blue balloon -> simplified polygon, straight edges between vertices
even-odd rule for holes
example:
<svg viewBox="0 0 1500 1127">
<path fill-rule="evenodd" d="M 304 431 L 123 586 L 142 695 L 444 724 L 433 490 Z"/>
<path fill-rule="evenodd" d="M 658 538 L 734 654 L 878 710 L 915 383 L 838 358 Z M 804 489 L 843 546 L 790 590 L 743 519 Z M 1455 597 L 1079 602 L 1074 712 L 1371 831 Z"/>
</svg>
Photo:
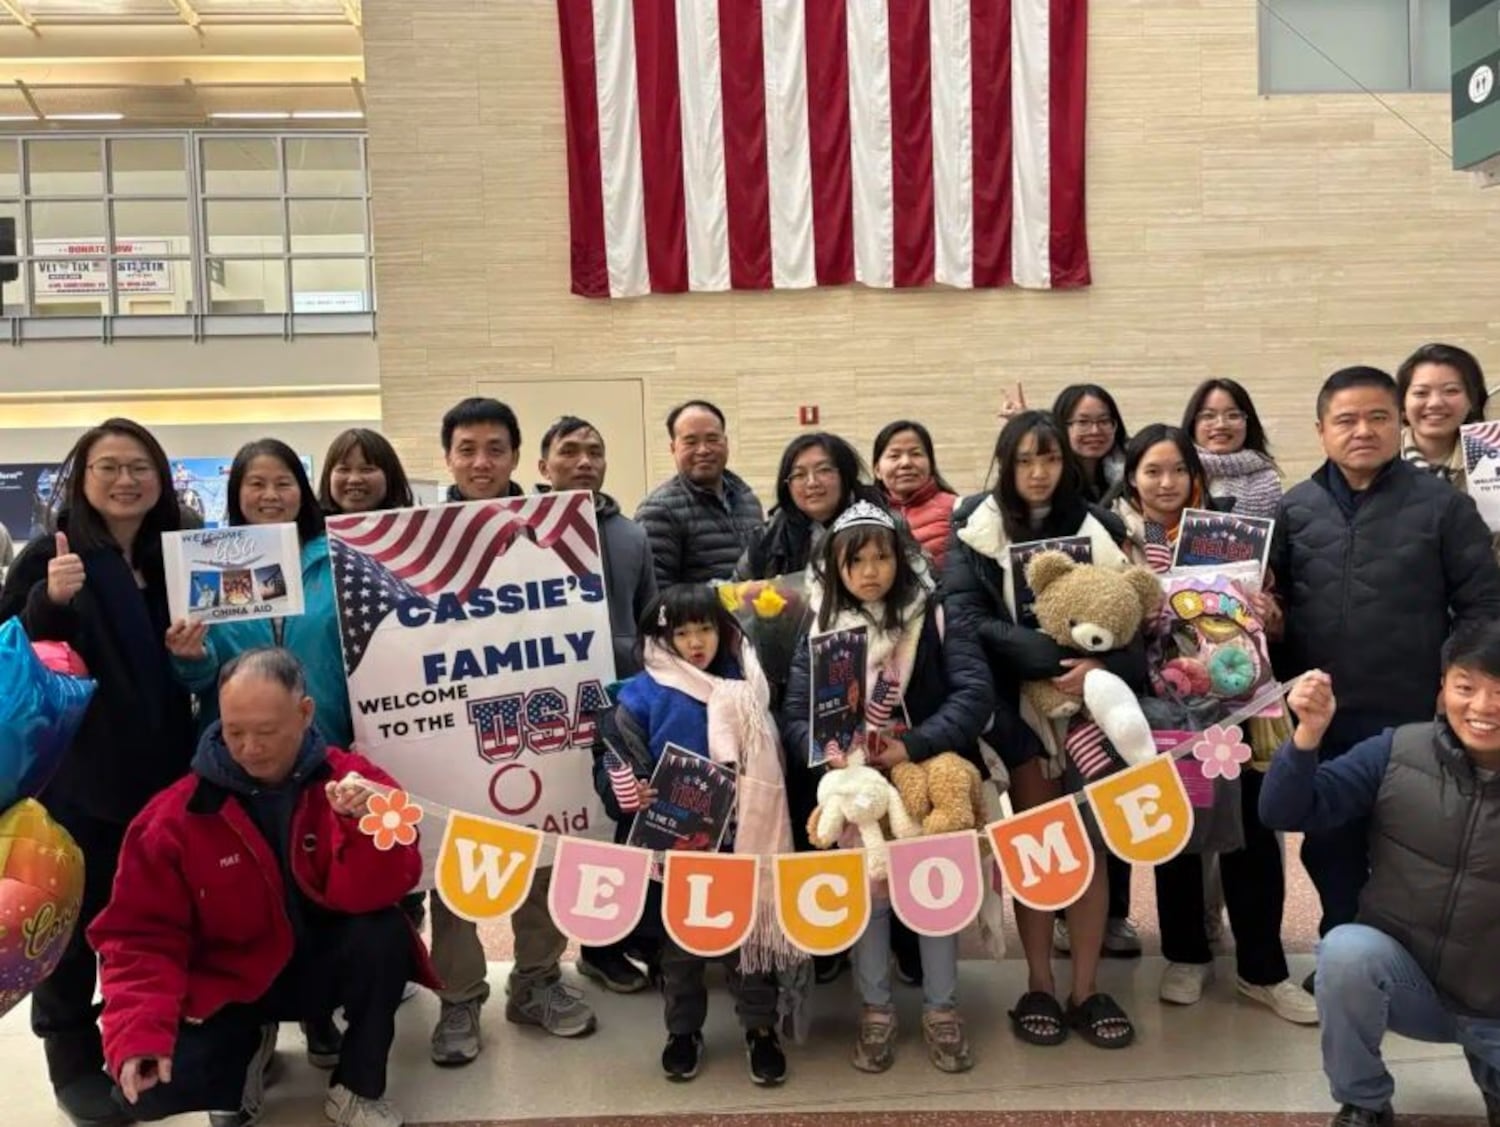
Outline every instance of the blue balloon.
<svg viewBox="0 0 1500 1127">
<path fill-rule="evenodd" d="M 0 811 L 8 808 L 19 799 L 37 795 L 52 777 L 74 739 L 97 685 L 94 680 L 53 672 L 37 656 L 18 618 L 0 624 Z"/>
</svg>

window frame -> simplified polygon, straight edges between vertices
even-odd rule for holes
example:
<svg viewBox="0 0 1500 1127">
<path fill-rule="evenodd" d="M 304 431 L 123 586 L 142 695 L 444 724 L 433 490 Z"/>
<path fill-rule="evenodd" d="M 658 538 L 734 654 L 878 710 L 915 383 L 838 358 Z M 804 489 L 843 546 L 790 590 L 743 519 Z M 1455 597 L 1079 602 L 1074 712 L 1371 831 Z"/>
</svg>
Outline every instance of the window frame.
<svg viewBox="0 0 1500 1127">
<path fill-rule="evenodd" d="M 1329 90 L 1301 88 L 1273 88 L 1270 82 L 1270 30 L 1282 28 L 1273 11 L 1277 0 L 1263 0 L 1257 7 L 1257 78 L 1258 94 L 1265 98 L 1286 97 L 1367 95 L 1371 93 L 1380 95 L 1413 94 L 1430 96 L 1449 95 L 1450 81 L 1446 74 L 1431 88 L 1417 85 L 1420 49 L 1424 39 L 1421 16 L 1422 0 L 1404 0 L 1406 7 L 1406 84 L 1398 88 L 1372 87 L 1365 89 Z M 1339 0 L 1324 0 L 1335 5 Z"/>
</svg>

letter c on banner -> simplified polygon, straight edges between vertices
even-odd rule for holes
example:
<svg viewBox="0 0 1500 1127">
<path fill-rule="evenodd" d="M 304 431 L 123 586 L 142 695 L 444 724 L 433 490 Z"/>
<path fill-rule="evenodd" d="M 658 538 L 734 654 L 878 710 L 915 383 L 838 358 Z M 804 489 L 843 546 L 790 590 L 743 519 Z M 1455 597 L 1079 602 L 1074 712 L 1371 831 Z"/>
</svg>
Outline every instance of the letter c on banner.
<svg viewBox="0 0 1500 1127">
<path fill-rule="evenodd" d="M 814 956 L 829 955 L 844 951 L 862 935 L 870 920 L 871 902 L 864 850 L 836 851 L 775 856 L 774 860 L 776 906 L 778 921 L 789 942 L 806 953 Z"/>
<path fill-rule="evenodd" d="M 650 877 L 651 851 L 567 837 L 558 840 L 548 895 L 548 906 L 554 922 L 565 936 L 586 946 L 608 946 L 626 939 L 644 914 Z"/>
<path fill-rule="evenodd" d="M 1078 806 L 1071 797 L 1064 797 L 986 827 L 999 865 L 1012 895 L 1022 904 L 1039 911 L 1056 911 L 1071 905 L 1083 895 L 1093 878 L 1095 858 Z"/>
<path fill-rule="evenodd" d="M 1193 832 L 1194 812 L 1181 776 L 1171 756 L 1162 755 L 1091 784 L 1084 789 L 1107 845 L 1121 859 L 1131 863 L 1158 865 L 1175 858 L 1187 845 Z"/>
<path fill-rule="evenodd" d="M 893 911 L 912 931 L 920 935 L 941 936 L 956 934 L 976 918 L 983 900 L 984 884 L 981 868 L 978 836 L 972 830 L 892 842 L 889 846 L 889 892 Z"/>
<path fill-rule="evenodd" d="M 668 851 L 665 855 L 662 898 L 662 921 L 668 937 L 687 953 L 713 959 L 727 954 L 741 946 L 754 925 L 759 898 L 758 858 L 752 855 Z"/>
<path fill-rule="evenodd" d="M 439 894 L 456 916 L 476 923 L 502 917 L 514 911 L 529 894 L 543 841 L 542 833 L 527 827 L 512 825 L 455 811 L 449 815 L 437 865 L 436 884 Z"/>
</svg>

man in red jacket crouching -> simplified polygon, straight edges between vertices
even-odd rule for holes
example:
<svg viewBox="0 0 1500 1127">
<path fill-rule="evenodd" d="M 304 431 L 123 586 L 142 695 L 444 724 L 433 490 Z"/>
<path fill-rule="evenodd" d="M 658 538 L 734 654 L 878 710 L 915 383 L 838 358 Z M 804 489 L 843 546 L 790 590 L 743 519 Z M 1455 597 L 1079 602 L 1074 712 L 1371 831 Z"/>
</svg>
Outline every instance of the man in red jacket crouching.
<svg viewBox="0 0 1500 1127">
<path fill-rule="evenodd" d="M 129 1113 L 144 1121 L 206 1109 L 216 1127 L 246 1127 L 257 1120 L 278 1022 L 328 1013 L 342 1005 L 348 1026 L 323 1110 L 329 1118 L 346 1127 L 401 1127 L 402 1117 L 383 1097 L 395 1015 L 407 979 L 437 986 L 425 950 L 396 904 L 419 880 L 422 864 L 416 844 L 383 852 L 357 827 L 370 793 L 348 777 L 350 773 L 389 787 L 395 782 L 358 755 L 327 747 L 312 724 L 314 706 L 296 658 L 281 648 L 248 651 L 226 664 L 219 682 L 220 720 L 204 733 L 189 775 L 151 801 L 126 832 L 111 901 L 87 932 L 102 961 L 103 1039 L 107 1064 Z"/>
</svg>

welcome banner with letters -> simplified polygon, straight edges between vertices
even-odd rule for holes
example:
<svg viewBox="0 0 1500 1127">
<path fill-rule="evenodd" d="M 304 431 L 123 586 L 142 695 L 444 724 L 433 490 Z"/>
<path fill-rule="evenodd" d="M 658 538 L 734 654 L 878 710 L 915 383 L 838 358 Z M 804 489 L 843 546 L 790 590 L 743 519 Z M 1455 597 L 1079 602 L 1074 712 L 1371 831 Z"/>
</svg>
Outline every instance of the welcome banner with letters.
<svg viewBox="0 0 1500 1127">
<path fill-rule="evenodd" d="M 612 643 L 592 494 L 567 492 L 330 517 L 327 523 L 356 744 L 361 752 L 399 778 L 410 791 L 457 810 L 479 811 L 518 826 L 585 839 L 608 836 L 612 829 L 593 790 L 591 749 L 597 712 L 608 704 L 604 686 L 614 679 Z M 472 840 L 464 863 L 483 866 L 487 857 Z"/>
</svg>

